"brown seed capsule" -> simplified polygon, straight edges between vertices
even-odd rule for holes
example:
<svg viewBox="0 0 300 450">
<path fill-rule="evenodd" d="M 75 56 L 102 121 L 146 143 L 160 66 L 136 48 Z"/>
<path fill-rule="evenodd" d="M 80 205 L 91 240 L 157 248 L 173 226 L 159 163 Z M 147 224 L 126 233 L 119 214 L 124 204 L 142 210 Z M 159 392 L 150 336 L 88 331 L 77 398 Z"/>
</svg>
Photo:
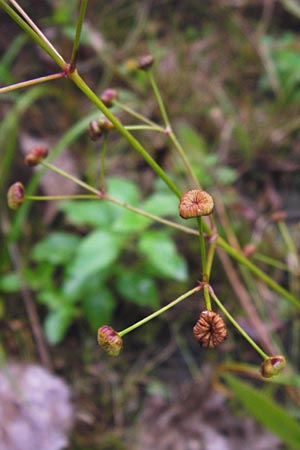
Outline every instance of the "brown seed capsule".
<svg viewBox="0 0 300 450">
<path fill-rule="evenodd" d="M 118 95 L 116 90 L 111 88 L 109 88 L 104 90 L 100 97 L 102 101 L 107 107 L 111 107 L 113 103 L 113 101 L 117 99 Z"/>
<path fill-rule="evenodd" d="M 22 183 L 20 182 L 16 182 L 8 189 L 7 196 L 8 207 L 14 210 L 18 209 L 23 203 L 24 201 L 24 187 Z"/>
<path fill-rule="evenodd" d="M 148 55 L 144 55 L 138 58 L 137 64 L 137 68 L 141 70 L 147 70 L 151 68 L 154 62 L 154 59 L 152 55 L 150 54 L 146 54 Z"/>
<path fill-rule="evenodd" d="M 24 160 L 25 164 L 29 166 L 34 166 L 38 164 L 44 159 L 48 156 L 48 152 L 49 152 L 48 148 L 45 146 L 39 146 L 32 148 L 27 154 Z"/>
<path fill-rule="evenodd" d="M 117 356 L 120 352 L 122 348 L 123 344 L 123 342 L 122 338 L 112 327 L 105 325 L 103 325 L 98 329 L 97 340 L 100 347 L 111 356 Z"/>
<path fill-rule="evenodd" d="M 270 378 L 278 374 L 284 367 L 286 363 L 286 358 L 282 355 L 275 355 L 277 356 L 272 356 L 265 360 L 261 365 L 261 375 L 265 378 Z"/>
<path fill-rule="evenodd" d="M 214 206 L 214 202 L 212 196 L 205 191 L 199 190 L 189 190 L 181 197 L 179 205 L 179 212 L 181 217 L 185 219 L 203 216 L 209 215 L 213 212 Z"/>
<path fill-rule="evenodd" d="M 206 310 L 201 312 L 199 319 L 193 328 L 193 333 L 195 338 L 199 343 L 201 347 L 206 348 L 213 348 L 217 346 L 223 342 L 226 338 L 228 334 L 226 326 L 221 316 L 215 312 Z"/>
<path fill-rule="evenodd" d="M 90 121 L 88 129 L 89 135 L 92 140 L 95 141 L 101 137 L 103 133 L 102 129 L 99 126 L 98 121 L 94 119 L 95 120 Z"/>
</svg>

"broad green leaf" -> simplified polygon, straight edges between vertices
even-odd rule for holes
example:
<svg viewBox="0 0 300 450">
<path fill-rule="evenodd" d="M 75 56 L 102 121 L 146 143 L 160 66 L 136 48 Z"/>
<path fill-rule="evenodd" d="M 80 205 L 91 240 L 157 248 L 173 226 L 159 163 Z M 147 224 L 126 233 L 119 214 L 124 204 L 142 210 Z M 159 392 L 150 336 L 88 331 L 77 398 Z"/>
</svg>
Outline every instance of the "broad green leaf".
<svg viewBox="0 0 300 450">
<path fill-rule="evenodd" d="M 254 388 L 247 383 L 231 375 L 226 374 L 225 377 L 226 381 L 237 397 L 237 398 L 254 418 L 258 421 L 267 429 L 275 434 L 284 442 L 292 448 L 298 450 L 300 446 L 300 425 L 293 419 L 289 415 L 287 411 L 268 396 L 265 393 Z"/>
<path fill-rule="evenodd" d="M 204 155 L 208 153 L 208 148 L 206 142 L 200 133 L 187 123 L 181 123 L 177 128 L 177 133 L 181 143 L 188 155 L 191 153 L 197 153 L 201 155 Z"/>
<path fill-rule="evenodd" d="M 37 298 L 39 302 L 47 306 L 49 309 L 56 310 L 63 308 L 66 302 L 66 298 L 64 296 L 61 292 L 61 291 L 53 289 L 49 290 L 44 289 L 39 292 L 37 292 Z"/>
<path fill-rule="evenodd" d="M 145 211 L 155 215 L 162 216 L 174 216 L 174 215 L 178 216 L 178 198 L 174 195 L 170 193 L 156 193 L 152 195 L 146 200 L 142 203 L 141 209 L 145 210 Z"/>
<path fill-rule="evenodd" d="M 136 233 L 141 231 L 145 228 L 151 223 L 152 220 L 128 210 L 117 219 L 113 225 L 112 230 L 123 233 Z"/>
<path fill-rule="evenodd" d="M 20 279 L 19 275 L 15 272 L 11 272 L 6 274 L 5 274 L 0 277 L 0 291 L 2 291 L 6 293 L 12 293 L 17 292 L 20 290 L 21 286 Z"/>
<path fill-rule="evenodd" d="M 137 205 L 139 199 L 139 195 L 137 185 L 130 181 L 125 179 L 112 177 L 108 179 L 107 184 L 107 190 L 110 195 L 115 198 L 121 201 L 126 202 L 132 205 Z"/>
<path fill-rule="evenodd" d="M 38 262 L 45 261 L 49 262 L 55 265 L 63 264 L 69 261 L 74 254 L 79 242 L 80 242 L 80 238 L 74 234 L 63 232 L 52 232 L 44 239 L 35 245 L 31 253 L 31 257 L 34 261 Z"/>
<path fill-rule="evenodd" d="M 77 277 L 82 280 L 109 267 L 117 258 L 121 249 L 121 243 L 122 241 L 120 237 L 106 231 L 96 230 L 82 239 L 78 247 L 73 260 L 67 268 L 67 275 L 72 278 Z"/>
<path fill-rule="evenodd" d="M 154 282 L 151 278 L 145 276 L 145 275 L 129 270 L 119 273 L 116 280 L 116 287 L 121 296 L 136 304 L 140 306 L 148 306 L 154 309 L 159 307 L 159 298 L 158 291 Z"/>
<path fill-rule="evenodd" d="M 104 200 L 99 199 L 99 200 L 74 201 L 70 202 L 62 202 L 59 207 L 66 215 L 67 219 L 74 225 L 88 225 L 96 227 L 108 227 L 111 223 L 115 215 L 115 206 L 109 203 Z"/>
<path fill-rule="evenodd" d="M 70 307 L 62 308 L 49 313 L 46 318 L 44 324 L 45 333 L 48 340 L 50 344 L 55 345 L 62 341 L 69 327 L 75 318 L 77 314 L 75 309 Z"/>
<path fill-rule="evenodd" d="M 110 267 L 106 268 L 101 270 L 101 271 L 83 278 L 79 276 L 75 273 L 74 274 L 68 273 L 62 284 L 61 288 L 61 292 L 65 295 L 69 302 L 73 303 L 83 298 L 86 293 L 92 291 L 98 290 L 102 286 L 104 285 L 105 281 L 111 272 Z"/>
<path fill-rule="evenodd" d="M 162 232 L 152 231 L 147 231 L 142 236 L 138 244 L 139 249 L 149 263 L 155 271 L 156 275 L 163 277 L 166 277 L 180 281 L 183 281 L 187 279 L 187 266 L 183 257 L 179 254 L 173 241 L 168 235 Z"/>
<path fill-rule="evenodd" d="M 91 291 L 86 293 L 82 300 L 82 306 L 83 312 L 90 325 L 92 330 L 96 331 L 100 326 L 111 323 L 112 316 L 116 306 L 116 301 L 112 293 L 106 288 L 101 287 L 95 291 Z"/>
</svg>

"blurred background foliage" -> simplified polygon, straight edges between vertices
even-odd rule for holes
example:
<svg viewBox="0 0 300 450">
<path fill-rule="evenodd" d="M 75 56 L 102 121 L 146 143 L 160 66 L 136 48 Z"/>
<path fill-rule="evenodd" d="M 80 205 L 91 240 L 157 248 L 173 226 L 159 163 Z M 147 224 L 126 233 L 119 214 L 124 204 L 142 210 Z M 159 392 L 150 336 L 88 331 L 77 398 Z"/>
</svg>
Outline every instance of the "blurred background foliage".
<svg viewBox="0 0 300 450">
<path fill-rule="evenodd" d="M 122 449 L 121 441 L 132 438 L 129 424 L 137 423 L 145 398 L 157 396 L 170 405 L 180 385 L 199 378 L 208 365 L 210 374 L 220 363 L 236 361 L 258 364 L 256 356 L 236 333 L 232 331 L 224 347 L 213 353 L 200 352 L 190 333 L 199 312 L 198 299 L 190 300 L 126 338 L 125 350 L 117 360 L 107 359 L 97 348 L 95 330 L 104 323 L 112 323 L 116 329 L 122 329 L 189 289 L 199 277 L 199 256 L 195 239 L 158 225 L 108 203 L 90 202 L 64 202 L 59 204 L 29 203 L 12 215 L 7 209 L 5 201 L 7 186 L 17 180 L 23 181 L 29 191 L 47 194 L 74 193 L 74 187 L 54 175 L 29 170 L 22 163 L 24 153 L 32 143 L 46 143 L 51 146 L 55 163 L 97 186 L 99 178 L 99 158 L 102 142 L 92 143 L 87 134 L 88 121 L 99 116 L 76 88 L 65 79 L 48 84 L 4 94 L 0 99 L 1 252 L 0 303 L 1 345 L 6 356 L 29 361 L 37 359 L 37 346 L 31 336 L 32 317 L 29 311 L 34 306 L 49 345 L 48 355 L 55 369 L 65 375 L 73 387 L 78 405 L 78 428 L 72 448 Z M 215 194 L 218 231 L 239 249 L 251 244 L 254 250 L 250 257 L 271 276 L 299 297 L 299 245 L 300 191 L 299 171 L 300 79 L 299 8 L 294 1 L 230 0 L 176 2 L 167 0 L 135 1 L 115 0 L 110 2 L 90 0 L 78 62 L 78 70 L 99 96 L 106 87 L 118 88 L 119 101 L 160 123 L 159 110 L 143 74 L 131 69 L 134 57 L 150 52 L 155 58 L 154 73 L 176 132 L 192 163 L 203 187 Z M 299 393 L 294 386 L 298 386 L 300 313 L 220 252 L 213 269 L 212 282 L 226 305 L 248 332 L 267 350 L 286 354 L 291 363 L 291 379 L 281 381 L 286 388 L 271 384 L 264 388 L 287 409 L 292 417 L 299 419 Z M 148 167 L 114 131 L 109 137 L 106 168 L 108 192 L 116 198 L 155 214 L 177 221 L 177 201 L 156 178 Z M 0 78 L 1 86 L 55 72 L 55 65 L 0 11 Z M 66 58 L 71 53 L 78 3 L 54 0 L 45 2 L 24 1 L 22 5 Z M 186 188 L 180 161 L 172 154 L 170 144 L 165 135 L 140 131 L 137 136 L 156 159 Z M 287 214 L 283 226 L 273 220 L 272 214 L 281 209 Z M 136 122 L 116 106 L 113 111 L 128 125 Z M 240 408 L 232 401 L 231 408 L 236 413 Z"/>
</svg>

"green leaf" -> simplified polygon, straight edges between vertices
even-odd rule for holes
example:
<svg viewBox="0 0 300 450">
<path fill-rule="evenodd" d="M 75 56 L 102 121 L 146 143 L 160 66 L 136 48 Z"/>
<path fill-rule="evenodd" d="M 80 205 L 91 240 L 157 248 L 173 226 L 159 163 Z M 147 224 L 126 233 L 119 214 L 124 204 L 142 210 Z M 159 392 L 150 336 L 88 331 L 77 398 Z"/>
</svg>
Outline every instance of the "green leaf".
<svg viewBox="0 0 300 450">
<path fill-rule="evenodd" d="M 98 290 L 92 291 L 87 292 L 82 301 L 82 306 L 83 312 L 90 325 L 92 330 L 95 331 L 101 326 L 107 324 L 111 322 L 112 316 L 116 306 L 116 301 L 112 293 L 108 289 L 100 286 Z"/>
<path fill-rule="evenodd" d="M 55 345 L 62 341 L 69 327 L 73 321 L 77 314 L 75 309 L 70 307 L 64 307 L 49 313 L 46 318 L 44 324 L 45 333 L 48 340 L 50 344 Z"/>
<path fill-rule="evenodd" d="M 154 281 L 150 278 L 144 275 L 127 269 L 127 270 L 118 274 L 116 282 L 116 286 L 121 296 L 134 303 L 140 306 L 147 306 L 151 307 L 155 309 L 159 307 L 159 297 L 157 289 Z"/>
<path fill-rule="evenodd" d="M 67 275 L 72 278 L 77 276 L 81 281 L 88 277 L 109 267 L 117 258 L 121 249 L 121 243 L 122 241 L 120 237 L 109 232 L 100 230 L 96 230 L 81 240 L 73 260 L 67 269 Z"/>
<path fill-rule="evenodd" d="M 193 152 L 198 154 L 203 155 L 208 153 L 208 149 L 206 141 L 200 133 L 187 123 L 181 123 L 178 127 L 177 133 L 180 141 L 188 155 Z"/>
<path fill-rule="evenodd" d="M 45 261 L 49 262 L 54 265 L 64 264 L 69 261 L 74 254 L 80 240 L 80 238 L 74 234 L 63 232 L 52 232 L 44 239 L 35 245 L 31 253 L 31 257 L 34 261 L 38 262 Z"/>
<path fill-rule="evenodd" d="M 10 272 L 0 277 L 0 291 L 2 291 L 6 293 L 12 293 L 17 292 L 20 290 L 21 286 L 20 279 L 19 275 L 15 272 Z"/>
<path fill-rule="evenodd" d="M 142 209 L 152 214 L 160 216 L 174 216 L 174 215 L 178 216 L 178 199 L 175 195 L 168 193 L 155 193 L 148 198 L 142 205 Z"/>
<path fill-rule="evenodd" d="M 127 210 L 117 219 L 113 225 L 112 230 L 123 233 L 136 233 L 141 231 L 147 227 L 151 222 L 151 220 L 143 216 L 137 214 L 131 211 Z"/>
<path fill-rule="evenodd" d="M 255 389 L 247 383 L 238 379 L 231 375 L 226 374 L 224 376 L 227 382 L 236 395 L 238 399 L 253 417 L 263 425 L 267 429 L 277 435 L 279 438 L 293 449 L 299 449 L 300 437 L 300 427 L 298 423 L 289 416 L 288 412 L 270 398 L 266 394 Z"/>
<path fill-rule="evenodd" d="M 154 231 L 148 231 L 142 235 L 138 245 L 140 251 L 154 270 L 156 275 L 173 279 L 180 281 L 183 281 L 187 279 L 187 266 L 185 260 L 178 252 L 174 243 L 168 235 L 162 232 Z"/>
<path fill-rule="evenodd" d="M 104 200 L 91 200 L 71 202 L 62 202 L 59 207 L 66 215 L 67 219 L 74 225 L 88 225 L 96 227 L 108 227 L 111 223 L 114 217 L 115 205 L 110 204 Z"/>
</svg>

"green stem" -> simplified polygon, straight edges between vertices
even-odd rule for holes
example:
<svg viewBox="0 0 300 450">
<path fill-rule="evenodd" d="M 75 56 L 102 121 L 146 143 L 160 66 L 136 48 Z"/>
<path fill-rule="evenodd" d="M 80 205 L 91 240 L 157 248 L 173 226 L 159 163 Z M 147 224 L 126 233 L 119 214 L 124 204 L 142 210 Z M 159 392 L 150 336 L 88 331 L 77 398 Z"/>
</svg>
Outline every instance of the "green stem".
<svg viewBox="0 0 300 450">
<path fill-rule="evenodd" d="M 85 17 L 87 5 L 87 0 L 81 0 L 80 4 L 80 8 L 77 20 L 76 31 L 74 40 L 73 45 L 72 54 L 70 64 L 70 72 L 72 72 L 75 70 L 79 46 L 80 44 L 80 39 L 82 28 L 83 22 Z"/>
<path fill-rule="evenodd" d="M 192 182 L 194 183 L 195 187 L 200 187 L 200 186 L 194 171 L 188 159 L 184 150 L 172 129 L 171 125 L 164 103 L 155 79 L 151 70 L 147 70 L 147 74 L 159 107 L 164 123 L 166 127 L 166 130 L 178 153 L 182 160 L 190 177 Z"/>
<path fill-rule="evenodd" d="M 280 261 L 278 261 L 271 257 L 255 252 L 252 256 L 252 258 L 269 265 L 284 271 L 290 271 L 290 268 L 285 264 Z"/>
<path fill-rule="evenodd" d="M 206 251 L 205 240 L 203 232 L 203 221 L 201 217 L 198 217 L 197 219 L 199 234 L 200 247 L 202 266 L 202 281 L 208 282 L 207 281 L 207 272 L 206 255 Z"/>
<path fill-rule="evenodd" d="M 47 39 L 44 35 L 36 26 L 32 26 L 33 23 L 28 17 L 24 12 L 22 16 L 26 17 L 26 20 L 30 20 L 30 25 L 12 8 L 7 4 L 5 0 L 0 0 L 0 6 L 13 20 L 16 23 L 41 47 L 64 71 L 67 64 L 62 57 Z M 17 8 L 21 11 L 20 7 Z"/>
<path fill-rule="evenodd" d="M 114 106 L 118 107 L 122 110 L 126 112 L 132 116 L 149 125 L 150 126 L 158 127 L 161 132 L 165 133 L 166 131 L 165 129 L 154 122 L 150 120 L 141 114 L 137 112 L 128 106 L 116 100 L 113 102 Z"/>
<path fill-rule="evenodd" d="M 216 245 L 216 239 L 213 239 L 211 243 L 210 241 L 209 248 L 207 258 L 206 272 L 208 280 L 209 281 L 211 273 L 213 261 L 215 253 Z"/>
<path fill-rule="evenodd" d="M 280 231 L 281 235 L 289 253 L 290 253 L 296 256 L 297 259 L 297 250 L 295 246 L 291 236 L 285 222 L 281 220 L 281 221 L 278 222 L 278 227 Z"/>
<path fill-rule="evenodd" d="M 25 200 L 42 201 L 50 201 L 69 200 L 88 199 L 99 199 L 99 196 L 95 195 L 65 195 L 45 196 L 35 196 L 27 195 L 29 196 L 25 196 Z"/>
<path fill-rule="evenodd" d="M 215 302 L 222 311 L 224 314 L 232 324 L 239 332 L 248 342 L 257 352 L 264 360 L 268 359 L 269 357 L 252 339 L 245 331 L 237 322 L 228 311 L 224 306 L 220 300 L 219 300 L 211 286 L 209 286 L 209 289 L 211 296 Z"/>
<path fill-rule="evenodd" d="M 103 193 L 84 182 L 79 179 L 76 177 L 61 169 L 46 161 L 41 161 L 40 164 L 49 169 L 66 178 L 72 181 L 76 184 L 93 193 L 97 195 L 99 199 L 103 197 Z"/>
<path fill-rule="evenodd" d="M 30 86 L 39 84 L 56 79 L 62 78 L 66 76 L 64 72 L 54 74 L 45 76 L 26 81 L 24 81 L 0 88 L 0 94 L 8 92 L 14 90 L 27 87 Z"/>
<path fill-rule="evenodd" d="M 132 131 L 147 130 L 153 131 L 157 131 L 161 132 L 163 130 L 160 126 L 144 125 L 128 125 L 124 127 L 126 128 L 125 129 Z"/>
<path fill-rule="evenodd" d="M 152 168 L 155 172 L 166 184 L 175 195 L 181 198 L 181 192 L 173 181 L 169 177 L 166 173 L 156 162 L 150 155 L 142 145 L 135 138 L 122 124 L 111 112 L 103 103 L 98 96 L 94 93 L 80 76 L 76 70 L 70 74 L 69 73 L 69 77 L 77 86 L 99 109 L 115 126 L 115 127 L 120 133 L 144 159 Z"/>
<path fill-rule="evenodd" d="M 212 309 L 210 296 L 209 289 L 208 285 L 204 285 L 203 289 L 204 295 L 204 297 L 206 308 L 209 311 L 213 310 Z"/>
<path fill-rule="evenodd" d="M 127 328 L 117 333 L 121 336 L 123 336 L 127 334 L 137 328 L 141 326 L 170 309 L 182 301 L 189 297 L 195 293 L 200 291 L 203 288 L 199 285 L 185 293 L 165 306 L 139 321 Z"/>
<path fill-rule="evenodd" d="M 107 150 L 108 134 L 109 133 L 105 130 L 104 129 L 103 138 L 103 142 L 100 154 L 100 188 L 104 193 L 105 189 L 105 158 Z"/>
</svg>

